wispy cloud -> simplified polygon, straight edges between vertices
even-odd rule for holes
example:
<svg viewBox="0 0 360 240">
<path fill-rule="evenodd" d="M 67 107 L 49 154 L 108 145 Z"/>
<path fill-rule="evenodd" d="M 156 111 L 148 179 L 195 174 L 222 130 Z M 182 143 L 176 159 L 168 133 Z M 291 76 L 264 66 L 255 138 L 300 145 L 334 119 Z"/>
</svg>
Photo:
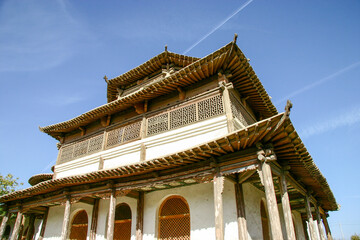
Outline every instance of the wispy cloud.
<svg viewBox="0 0 360 240">
<path fill-rule="evenodd" d="M 87 33 L 79 22 L 75 20 L 67 10 L 66 5 L 64 1 L 32 1 L 12 0 L 3 2 L 0 9 L 0 71 L 33 71 L 51 68 L 57 66 L 62 63 L 71 56 L 76 49 L 75 45 L 79 38 L 83 38 Z"/>
<path fill-rule="evenodd" d="M 347 112 L 338 114 L 336 117 L 323 121 L 317 123 L 304 129 L 299 131 L 302 138 L 306 138 L 315 135 L 321 134 L 330 131 L 334 130 L 341 127 L 349 127 L 360 122 L 360 106 L 358 106 Z"/>
<path fill-rule="evenodd" d="M 209 32 L 206 34 L 200 39 L 183 52 L 183 54 L 185 54 L 192 50 L 195 47 L 207 38 L 217 30 L 221 27 L 232 18 L 246 7 L 254 0 L 248 0 L 247 2 L 240 7 L 233 13 L 230 15 L 216 26 Z"/>
<path fill-rule="evenodd" d="M 319 85 L 320 85 L 341 75 L 355 68 L 360 66 L 360 61 L 359 61 L 341 69 L 336 72 L 329 75 L 321 79 L 303 87 L 293 92 L 281 99 L 273 102 L 276 104 L 280 104 L 278 103 L 284 102 L 288 99 L 290 99 L 304 92 L 312 89 Z"/>
<path fill-rule="evenodd" d="M 63 96 L 57 95 L 55 96 L 51 96 L 44 98 L 39 98 L 38 101 L 39 102 L 43 104 L 52 106 L 61 107 L 71 105 L 80 102 L 84 100 L 84 98 L 79 96 Z M 46 99 L 46 101 L 43 100 Z"/>
</svg>

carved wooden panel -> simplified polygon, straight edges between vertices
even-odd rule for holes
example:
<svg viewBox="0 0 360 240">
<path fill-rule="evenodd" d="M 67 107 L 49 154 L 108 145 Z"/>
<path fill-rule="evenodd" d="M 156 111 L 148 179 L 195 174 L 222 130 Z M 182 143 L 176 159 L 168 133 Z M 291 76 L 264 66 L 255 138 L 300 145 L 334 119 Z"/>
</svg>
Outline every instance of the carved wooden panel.
<svg viewBox="0 0 360 240">
<path fill-rule="evenodd" d="M 222 97 L 219 95 L 203 100 L 198 103 L 198 118 L 199 120 L 203 120 L 220 114 L 224 113 L 224 108 L 222 100 Z"/>
<path fill-rule="evenodd" d="M 140 137 L 141 121 L 140 121 L 121 127 L 117 128 L 108 132 L 107 133 L 107 138 L 106 147 L 109 147 L 117 145 Z"/>
<path fill-rule="evenodd" d="M 61 152 L 59 158 L 59 164 L 64 163 L 82 156 L 100 151 L 102 148 L 104 134 L 100 134 L 95 136 L 94 136 L 75 143 L 68 144 L 61 147 Z"/>
<path fill-rule="evenodd" d="M 237 97 L 232 94 L 230 94 L 231 108 L 233 116 L 239 120 L 244 126 L 247 126 L 252 124 L 255 122 L 254 118 L 250 115 L 246 109 Z"/>
<path fill-rule="evenodd" d="M 82 210 L 76 214 L 71 225 L 70 234 L 69 239 L 74 240 L 86 240 L 87 236 L 88 224 L 88 218 L 87 214 L 85 210 Z"/>
<path fill-rule="evenodd" d="M 113 240 L 130 240 L 131 236 L 131 220 L 132 216 L 130 207 L 127 204 L 123 203 L 116 207 L 115 214 L 114 236 Z"/>
<path fill-rule="evenodd" d="M 185 199 L 179 196 L 172 196 L 165 200 L 162 204 L 159 211 L 159 239 L 164 240 L 186 240 L 190 239 L 190 214 L 188 205 Z"/>
<path fill-rule="evenodd" d="M 211 117 L 219 115 L 224 113 L 224 109 L 222 99 L 220 95 L 218 95 L 200 101 L 198 102 L 178 107 L 167 112 L 156 115 L 147 119 L 147 135 L 153 135 L 180 127 L 199 121 L 204 120 Z"/>
</svg>

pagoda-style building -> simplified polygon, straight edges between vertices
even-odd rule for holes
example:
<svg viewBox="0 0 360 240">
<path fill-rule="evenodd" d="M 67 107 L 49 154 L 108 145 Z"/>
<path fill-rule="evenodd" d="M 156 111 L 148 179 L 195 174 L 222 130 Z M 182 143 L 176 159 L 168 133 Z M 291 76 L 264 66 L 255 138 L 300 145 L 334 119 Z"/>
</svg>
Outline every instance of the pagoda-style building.
<svg viewBox="0 0 360 240">
<path fill-rule="evenodd" d="M 152 239 L 174 240 L 269 239 L 275 240 L 290 239 L 332 239 L 327 220 L 328 212 L 337 210 L 338 206 L 325 178 L 315 164 L 289 118 L 291 106 L 289 100 L 283 113 L 278 113 L 247 59 L 236 44 L 236 35 L 234 41 L 203 58 L 196 58 L 165 51 L 126 73 L 112 79 L 105 78 L 107 85 L 107 103 L 67 121 L 39 128 L 45 133 L 58 140 L 59 154 L 52 173 L 35 175 L 29 179 L 30 187 L 0 197 L 0 203 L 5 205 L 7 213 L 1 222 L 0 239 L 52 239 L 110 240 L 119 239 L 147 240 Z"/>
</svg>

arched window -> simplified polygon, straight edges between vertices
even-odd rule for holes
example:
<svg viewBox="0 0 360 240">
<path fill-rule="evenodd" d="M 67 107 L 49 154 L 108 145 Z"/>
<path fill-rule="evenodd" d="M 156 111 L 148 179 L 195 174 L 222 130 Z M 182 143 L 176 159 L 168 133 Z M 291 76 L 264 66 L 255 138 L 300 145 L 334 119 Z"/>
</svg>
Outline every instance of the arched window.
<svg viewBox="0 0 360 240">
<path fill-rule="evenodd" d="M 113 240 L 130 240 L 131 236 L 131 222 L 132 216 L 130 207 L 126 203 L 122 203 L 117 206 L 115 212 L 115 217 L 114 236 Z"/>
<path fill-rule="evenodd" d="M 69 239 L 70 238 L 72 240 L 86 240 L 87 236 L 88 226 L 88 218 L 87 214 L 85 210 L 82 210 L 78 212 L 73 219 L 71 226 Z"/>
<path fill-rule="evenodd" d="M 261 219 L 262 227 L 263 239 L 266 240 L 270 240 L 269 222 L 267 214 L 265 207 L 265 205 L 263 201 L 261 201 L 260 211 L 261 213 Z"/>
<path fill-rule="evenodd" d="M 165 200 L 160 207 L 159 212 L 159 239 L 164 240 L 186 240 L 190 239 L 190 214 L 188 205 L 185 199 L 179 196 L 171 196 Z"/>
</svg>

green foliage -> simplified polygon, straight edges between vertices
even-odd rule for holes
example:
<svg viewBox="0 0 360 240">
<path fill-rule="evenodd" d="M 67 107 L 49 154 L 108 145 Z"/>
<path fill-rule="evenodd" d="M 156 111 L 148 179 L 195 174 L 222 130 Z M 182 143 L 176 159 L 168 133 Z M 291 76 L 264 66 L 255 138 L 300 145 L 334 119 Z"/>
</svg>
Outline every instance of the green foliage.
<svg viewBox="0 0 360 240">
<path fill-rule="evenodd" d="M 16 187 L 20 186 L 18 185 L 23 185 L 23 183 L 20 183 L 20 184 L 17 182 L 18 178 L 14 178 L 13 175 L 9 174 L 7 174 L 4 178 L 0 173 L 0 196 L 6 194 L 10 193 L 16 190 Z"/>
<path fill-rule="evenodd" d="M 18 178 L 14 178 L 13 175 L 9 174 L 8 173 L 5 177 L 0 174 L 0 196 L 6 194 L 10 193 L 15 191 L 18 186 L 23 185 L 23 183 L 18 183 Z M 3 216 L 4 212 L 3 205 L 0 204 L 0 216 Z"/>
<path fill-rule="evenodd" d="M 351 240 L 360 240 L 360 235 L 355 234 L 351 236 Z"/>
</svg>

